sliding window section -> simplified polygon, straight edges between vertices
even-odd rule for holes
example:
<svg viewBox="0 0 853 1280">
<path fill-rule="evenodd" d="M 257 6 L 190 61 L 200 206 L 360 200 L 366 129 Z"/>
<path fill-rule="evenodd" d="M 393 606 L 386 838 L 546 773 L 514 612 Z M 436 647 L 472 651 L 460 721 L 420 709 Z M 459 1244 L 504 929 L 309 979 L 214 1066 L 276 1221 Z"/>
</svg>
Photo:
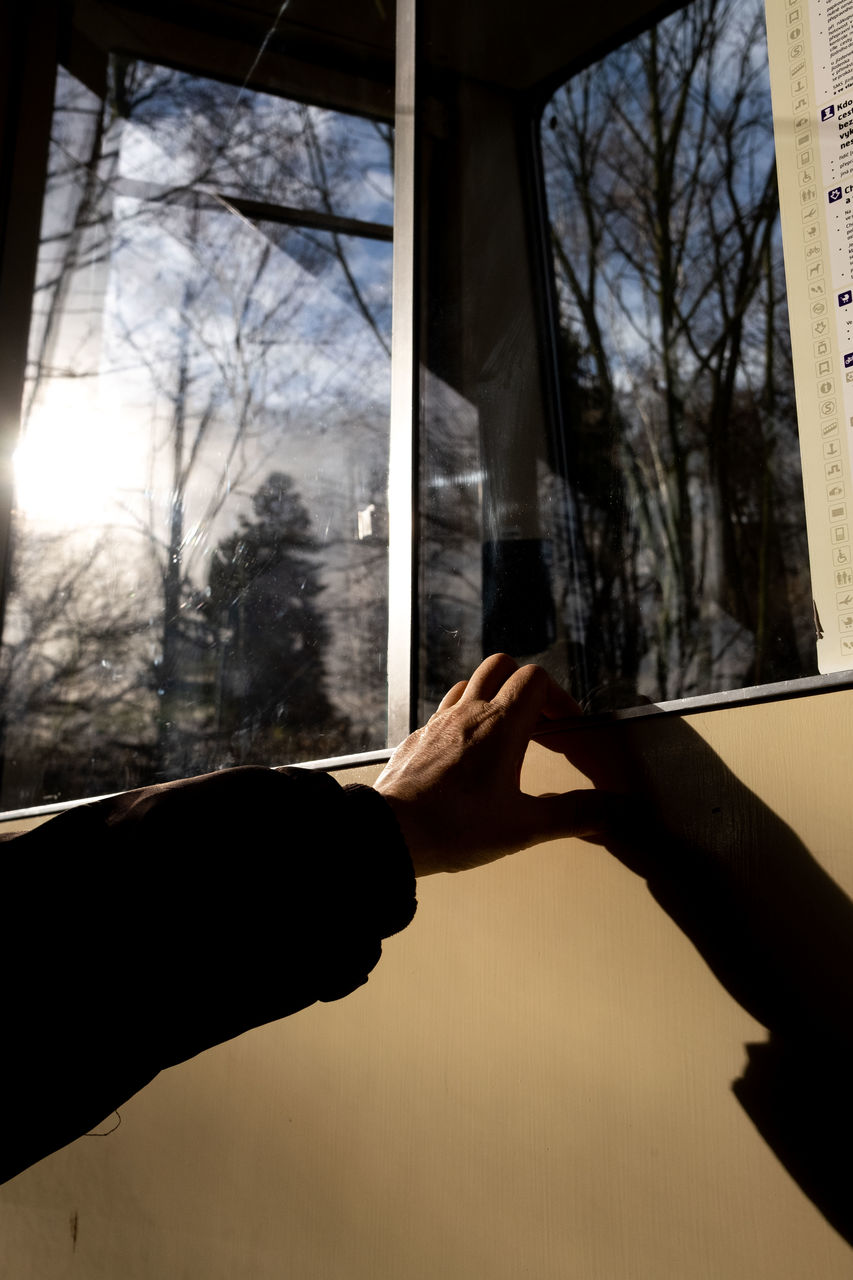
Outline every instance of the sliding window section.
<svg viewBox="0 0 853 1280">
<path fill-rule="evenodd" d="M 295 3 L 273 28 L 243 42 L 213 24 L 201 34 L 114 10 L 99 52 L 88 4 L 79 5 L 80 31 L 58 71 L 15 470 L 16 488 L 12 560 L 2 659 L 4 809 L 43 805 L 237 764 L 301 762 L 385 747 L 393 173 L 393 12 L 353 31 L 314 28 L 311 8 Z M 353 70 L 340 69 L 346 41 L 353 41 Z"/>
</svg>

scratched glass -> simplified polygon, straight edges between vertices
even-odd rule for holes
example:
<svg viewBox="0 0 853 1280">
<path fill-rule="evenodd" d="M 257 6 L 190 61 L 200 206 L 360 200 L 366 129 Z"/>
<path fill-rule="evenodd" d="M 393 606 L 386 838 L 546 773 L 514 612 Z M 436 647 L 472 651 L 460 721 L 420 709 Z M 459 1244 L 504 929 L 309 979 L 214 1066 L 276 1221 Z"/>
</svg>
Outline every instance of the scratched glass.
<svg viewBox="0 0 853 1280">
<path fill-rule="evenodd" d="M 136 60 L 113 57 L 103 98 L 62 69 L 58 78 L 16 479 L 12 591 L 7 602 L 0 682 L 4 711 L 1 805 L 11 808 L 89 795 L 241 763 L 283 763 L 384 745 L 392 155 L 392 126 Z"/>
<path fill-rule="evenodd" d="M 541 230 L 553 304 L 552 353 L 542 355 L 547 318 L 525 308 L 525 280 L 514 276 L 512 260 L 530 262 L 530 204 L 518 214 L 514 254 L 509 240 L 516 153 L 500 148 L 498 95 L 480 114 L 468 145 L 482 200 L 482 217 L 466 208 L 468 254 L 455 275 L 459 289 L 437 299 L 479 364 L 465 369 L 439 331 L 427 329 L 431 376 L 425 380 L 425 582 L 422 602 L 423 708 L 480 653 L 498 648 L 545 664 L 589 709 L 604 710 L 720 692 L 815 674 L 815 619 L 811 595 L 777 198 L 763 5 L 750 2 L 688 5 L 543 95 L 536 105 L 535 67 L 514 62 L 507 73 L 526 86 L 539 133 L 547 223 Z M 450 275 L 439 230 L 427 246 L 438 290 Z M 479 347 L 465 308 L 477 293 L 484 301 Z M 447 98 L 457 137 L 468 123 L 463 104 Z M 569 65 L 572 54 L 569 26 L 552 37 Z M 487 177 L 482 155 L 504 158 Z M 440 68 L 429 91 L 441 94 Z M 500 202 L 501 228 L 489 215 Z"/>
</svg>

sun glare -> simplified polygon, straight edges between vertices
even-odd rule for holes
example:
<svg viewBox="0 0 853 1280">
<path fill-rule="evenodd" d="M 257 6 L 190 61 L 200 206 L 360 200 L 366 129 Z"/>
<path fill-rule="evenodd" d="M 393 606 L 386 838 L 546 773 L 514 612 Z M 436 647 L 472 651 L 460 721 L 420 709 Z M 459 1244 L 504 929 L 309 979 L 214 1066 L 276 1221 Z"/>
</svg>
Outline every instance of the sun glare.
<svg viewBox="0 0 853 1280">
<path fill-rule="evenodd" d="M 88 388 L 70 388 L 66 385 L 60 394 L 59 388 L 49 388 L 41 401 L 34 406 L 14 458 L 16 489 L 16 510 L 29 521 L 57 528 L 90 528 L 116 518 L 122 487 L 129 485 L 129 459 L 120 434 L 93 402 Z"/>
</svg>

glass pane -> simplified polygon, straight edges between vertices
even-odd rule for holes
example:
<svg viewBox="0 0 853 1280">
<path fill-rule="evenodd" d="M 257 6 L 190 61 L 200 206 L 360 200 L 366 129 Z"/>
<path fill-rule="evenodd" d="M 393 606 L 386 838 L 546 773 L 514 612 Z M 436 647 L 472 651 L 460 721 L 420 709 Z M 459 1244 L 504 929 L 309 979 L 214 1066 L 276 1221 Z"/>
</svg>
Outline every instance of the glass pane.
<svg viewBox="0 0 853 1280">
<path fill-rule="evenodd" d="M 2 805 L 12 807 L 91 794 L 245 762 L 281 763 L 385 745 L 386 503 L 390 361 L 391 240 L 279 221 L 251 221 L 209 191 L 222 186 L 234 197 L 298 202 L 351 218 L 387 218 L 392 142 L 385 126 L 142 64 L 113 61 L 110 99 L 102 101 L 64 71 L 59 76 L 17 475 L 12 594 L 8 602 L 2 668 L 6 717 Z M 313 189 L 306 140 L 318 148 Z"/>
<path fill-rule="evenodd" d="M 814 636 L 776 189 L 763 6 L 755 1 L 735 6 L 691 6 L 561 87 L 546 109 L 542 133 L 560 320 L 561 389 L 569 423 L 566 462 L 575 485 L 578 542 L 583 556 L 576 625 L 583 638 L 586 689 L 618 702 L 641 695 L 658 700 L 784 679 L 814 670 Z"/>
<path fill-rule="evenodd" d="M 763 7 L 760 2 L 711 4 L 698 0 L 570 78 L 558 71 L 576 55 L 569 26 L 555 31 L 550 56 L 538 46 L 511 67 L 497 66 L 487 89 L 436 72 L 431 86 L 452 113 L 452 134 L 475 177 L 463 184 L 440 161 L 444 143 L 428 140 L 430 172 L 440 176 L 451 232 L 427 231 L 433 296 L 457 325 L 458 351 L 426 320 L 424 422 L 426 450 L 423 708 L 478 655 L 499 648 L 546 664 L 590 709 L 608 709 L 750 686 L 815 673 L 814 632 L 778 212 Z M 477 477 L 455 509 L 470 539 L 465 607 L 445 607 L 459 578 L 438 544 L 459 545 L 434 496 L 463 475 Z M 519 99 L 540 130 L 548 226 L 540 225 L 527 198 L 532 172 L 517 159 Z M 458 279 L 448 269 L 455 247 L 466 244 Z M 537 292 L 537 270 L 547 256 L 551 280 Z M 447 405 L 452 402 L 455 446 L 449 457 Z M 448 43 L 444 32 L 432 33 L 437 51 Z M 556 319 L 549 332 L 547 289 Z"/>
<path fill-rule="evenodd" d="M 387 124 L 221 83 L 139 60 L 111 59 L 113 101 L 124 116 L 119 171 L 125 189 L 133 190 L 132 183 L 148 183 L 157 193 L 168 189 L 174 199 L 184 190 L 203 191 L 390 224 L 392 215 L 390 151 L 393 129 Z"/>
</svg>

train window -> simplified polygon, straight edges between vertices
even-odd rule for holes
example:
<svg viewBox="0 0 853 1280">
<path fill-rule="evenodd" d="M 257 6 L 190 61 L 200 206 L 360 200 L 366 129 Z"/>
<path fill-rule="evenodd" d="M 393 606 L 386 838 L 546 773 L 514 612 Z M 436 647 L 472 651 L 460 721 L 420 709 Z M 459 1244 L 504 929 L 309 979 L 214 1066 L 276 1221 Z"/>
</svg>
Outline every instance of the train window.
<svg viewBox="0 0 853 1280">
<path fill-rule="evenodd" d="M 25 385 L 0 686 L 3 708 L 3 808 L 38 805 L 247 762 L 277 763 L 338 755 L 386 744 L 387 505 L 393 137 L 392 115 L 361 114 L 167 66 L 148 57 L 109 54 L 101 86 L 61 66 L 57 81 Z"/>
<path fill-rule="evenodd" d="M 57 85 L 34 295 L 4 310 L 12 331 L 31 319 L 0 673 L 3 807 L 45 804 L 236 763 L 338 759 L 391 746 L 490 650 L 542 663 L 592 711 L 616 711 L 792 681 L 818 670 L 783 268 L 765 30 L 760 0 L 695 0 L 656 21 L 650 0 L 568 11 L 555 0 L 460 7 L 444 0 L 394 5 L 290 2 L 273 19 L 237 0 L 129 3 L 76 0 Z"/>
<path fill-rule="evenodd" d="M 555 20 L 549 44 L 525 39 L 522 22 L 511 43 L 518 58 L 486 73 L 454 45 L 448 28 L 427 28 L 434 53 L 426 92 L 442 104 L 427 129 L 432 208 L 448 206 L 439 184 L 467 191 L 455 259 L 427 232 L 431 287 L 442 330 L 426 307 L 424 578 L 422 597 L 423 708 L 484 649 L 500 648 L 547 665 L 590 710 L 605 711 L 779 682 L 818 672 L 782 252 L 763 3 L 694 1 L 622 43 L 602 56 L 577 58 L 578 32 L 599 20 Z M 523 158 L 534 118 L 545 216 L 536 203 L 537 173 Z M 545 289 L 537 288 L 534 239 L 547 240 Z M 455 56 L 469 60 L 450 90 L 447 65 Z"/>
<path fill-rule="evenodd" d="M 643 696 L 656 701 L 777 681 L 815 672 L 814 631 L 780 229 L 763 3 L 707 4 L 698 0 L 566 81 L 544 108 L 541 135 L 558 316 L 559 371 L 565 465 L 573 490 L 574 581 L 563 598 L 573 614 L 581 688 L 594 706 Z"/>
</svg>

